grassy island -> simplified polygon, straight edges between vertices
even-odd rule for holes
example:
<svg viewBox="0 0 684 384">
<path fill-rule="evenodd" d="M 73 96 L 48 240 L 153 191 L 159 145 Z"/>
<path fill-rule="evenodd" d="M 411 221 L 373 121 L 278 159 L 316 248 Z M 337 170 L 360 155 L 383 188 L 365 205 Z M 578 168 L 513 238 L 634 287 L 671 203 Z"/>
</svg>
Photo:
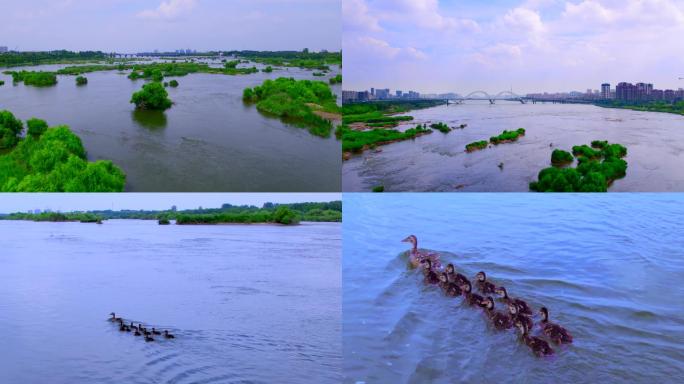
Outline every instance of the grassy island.
<svg viewBox="0 0 684 384">
<path fill-rule="evenodd" d="M 41 52 L 11 52 L 0 54 L 0 67 L 34 66 L 48 64 L 59 64 L 85 62 L 92 62 L 106 60 L 109 56 L 103 52 L 95 51 L 74 52 L 62 50 L 57 51 Z"/>
<path fill-rule="evenodd" d="M 166 218 L 161 218 L 163 219 L 159 219 L 158 222 L 159 225 L 170 225 L 170 220 Z"/>
<path fill-rule="evenodd" d="M 490 143 L 497 145 L 502 143 L 511 142 L 517 141 L 520 136 L 524 136 L 525 132 L 525 128 L 520 128 L 514 131 L 510 131 L 504 130 L 502 134 L 495 136 L 490 137 Z"/>
<path fill-rule="evenodd" d="M 56 74 L 52 72 L 34 71 L 22 71 L 18 72 L 14 71 L 6 71 L 5 74 L 11 75 L 14 83 L 22 82 L 26 85 L 32 86 L 41 87 L 53 86 L 57 84 Z"/>
<path fill-rule="evenodd" d="M 342 65 L 342 52 L 329 52 L 325 51 L 319 52 L 312 52 L 305 48 L 303 51 L 236 51 L 224 52 L 224 55 L 243 58 L 253 62 L 280 67 L 298 67 L 311 70 L 330 70 L 329 65 Z"/>
<path fill-rule="evenodd" d="M 412 116 L 394 116 L 394 115 L 407 112 L 411 110 L 429 108 L 446 103 L 440 100 L 393 100 L 391 101 L 380 101 L 364 103 L 360 103 L 344 104 L 342 109 L 343 115 L 343 123 L 351 125 L 353 129 L 383 128 L 391 128 L 395 127 L 401 122 L 414 120 Z"/>
<path fill-rule="evenodd" d="M 135 104 L 137 109 L 148 110 L 165 110 L 171 107 L 172 102 L 168 97 L 168 93 L 160 82 L 151 82 L 143 86 L 141 90 L 133 94 L 130 102 Z"/>
<path fill-rule="evenodd" d="M 169 82 L 169 86 L 170 86 L 174 88 L 179 86 L 179 84 L 177 80 L 172 80 Z"/>
<path fill-rule="evenodd" d="M 530 190 L 541 192 L 606 192 L 613 181 L 622 178 L 626 175 L 627 162 L 621 158 L 627 155 L 627 149 L 619 144 L 610 144 L 606 141 L 593 141 L 591 147 L 586 145 L 573 147 L 573 152 L 578 160 L 578 167 L 561 168 L 554 166 L 541 170 L 538 175 L 538 181 L 530 183 Z M 567 160 L 568 152 L 560 151 L 566 153 L 562 155 L 556 154 L 558 150 L 553 150 L 557 160 L 560 156 Z M 552 164 L 554 159 L 552 153 Z"/>
<path fill-rule="evenodd" d="M 329 83 L 332 84 L 341 84 L 342 82 L 342 75 L 340 74 L 336 75 L 336 76 L 329 79 Z"/>
<path fill-rule="evenodd" d="M 212 67 L 205 63 L 187 62 L 155 63 L 142 64 L 138 63 L 132 64 L 119 64 L 115 65 L 103 64 L 71 66 L 58 70 L 55 74 L 66 75 L 79 75 L 92 72 L 118 70 L 119 71 L 132 70 L 128 77 L 130 80 L 142 79 L 146 79 L 158 81 L 159 73 L 162 77 L 181 77 L 193 73 L 202 73 L 232 75 L 242 75 L 255 73 L 259 71 L 255 66 L 244 68 L 237 68 L 239 61 L 227 63 L 221 68 Z M 235 62 L 235 66 L 229 64 Z M 157 79 L 153 78 L 157 75 Z"/>
<path fill-rule="evenodd" d="M 336 133 L 342 140 L 343 152 L 345 152 L 345 158 L 347 158 L 353 153 L 359 153 L 369 149 L 373 149 L 378 146 L 411 139 L 427 134 L 432 133 L 432 131 L 424 126 L 418 125 L 414 128 L 410 128 L 403 132 L 398 130 L 392 129 L 353 130 L 344 124 L 338 127 Z"/>
<path fill-rule="evenodd" d="M 3 220 L 20 220 L 40 222 L 70 222 L 93 223 L 101 223 L 102 217 L 91 213 L 85 212 L 62 213 L 58 212 L 45 212 L 36 214 L 28 213 L 14 213 L 3 217 Z"/>
<path fill-rule="evenodd" d="M 438 123 L 434 123 L 430 125 L 430 128 L 436 130 L 438 130 L 443 133 L 448 133 L 452 130 L 451 129 L 447 124 L 440 122 Z"/>
<path fill-rule="evenodd" d="M 574 159 L 573 155 L 569 152 L 562 150 L 558 149 L 554 149 L 553 153 L 552 151 L 551 161 L 553 165 L 560 165 L 572 163 Z"/>
<path fill-rule="evenodd" d="M 87 78 L 83 76 L 78 76 L 76 79 L 76 84 L 80 86 L 81 85 L 86 85 L 88 82 Z"/>
<path fill-rule="evenodd" d="M 265 80 L 262 85 L 251 88 L 246 88 L 243 93 L 243 100 L 248 103 L 255 103 L 258 110 L 263 113 L 279 117 L 284 120 L 309 129 L 312 134 L 323 137 L 328 137 L 332 129 L 332 120 L 339 118 L 340 109 L 336 102 L 336 97 L 326 83 L 318 81 L 302 80 L 281 77 L 275 80 Z"/>
<path fill-rule="evenodd" d="M 470 143 L 465 146 L 467 152 L 472 152 L 474 151 L 483 149 L 487 147 L 489 143 L 485 140 L 481 140 L 483 141 L 478 141 Z"/>
<path fill-rule="evenodd" d="M 80 139 L 66 126 L 47 128 L 47 123 L 38 119 L 28 120 L 29 131 L 26 137 L 20 137 L 24 124 L 8 111 L 0 111 L 0 148 L 6 149 L 0 156 L 0 192 L 122 192 L 125 184 L 125 174 L 110 161 L 100 160 L 96 162 L 88 162 Z"/>
</svg>

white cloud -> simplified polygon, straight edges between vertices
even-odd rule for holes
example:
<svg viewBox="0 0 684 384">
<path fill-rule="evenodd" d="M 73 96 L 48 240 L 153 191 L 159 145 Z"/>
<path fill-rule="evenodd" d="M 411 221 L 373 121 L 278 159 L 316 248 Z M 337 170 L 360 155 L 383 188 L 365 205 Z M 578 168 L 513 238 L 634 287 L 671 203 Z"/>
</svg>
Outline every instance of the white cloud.
<svg viewBox="0 0 684 384">
<path fill-rule="evenodd" d="M 179 17 L 191 10 L 196 6 L 198 0 L 168 0 L 162 2 L 155 10 L 145 10 L 138 13 L 137 16 L 144 19 L 171 20 Z"/>
<path fill-rule="evenodd" d="M 387 60 L 404 59 L 423 60 L 427 58 L 427 55 L 422 51 L 414 47 L 403 47 L 405 48 L 394 47 L 387 42 L 383 40 L 371 37 L 365 36 L 357 39 L 353 46 L 349 48 L 357 53 L 360 51 L 365 56 L 370 58 Z"/>
<path fill-rule="evenodd" d="M 345 29 L 355 29 L 373 31 L 381 31 L 382 29 L 379 25 L 378 19 L 375 17 L 370 15 L 369 12 L 368 7 L 364 0 L 344 0 L 342 3 L 342 15 Z"/>
</svg>

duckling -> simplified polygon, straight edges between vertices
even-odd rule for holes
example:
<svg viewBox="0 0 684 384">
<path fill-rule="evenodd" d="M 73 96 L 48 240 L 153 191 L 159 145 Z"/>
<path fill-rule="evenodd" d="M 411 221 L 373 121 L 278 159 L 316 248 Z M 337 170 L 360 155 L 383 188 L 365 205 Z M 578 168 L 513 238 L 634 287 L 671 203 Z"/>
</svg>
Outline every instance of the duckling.
<svg viewBox="0 0 684 384">
<path fill-rule="evenodd" d="M 513 299 L 508 296 L 506 288 L 502 286 L 495 289 L 495 292 L 499 295 L 501 295 L 504 302 L 508 304 L 509 303 L 514 303 L 518 308 L 518 313 L 525 315 L 532 315 L 532 312 L 526 302 L 520 299 Z"/>
<path fill-rule="evenodd" d="M 491 321 L 495 328 L 503 330 L 504 329 L 510 329 L 513 325 L 511 317 L 506 313 L 494 310 L 494 299 L 489 295 L 484 301 L 485 308 L 485 312 L 488 317 Z"/>
<path fill-rule="evenodd" d="M 120 332 L 125 332 L 125 326 L 122 324 L 120 324 L 119 329 Z"/>
<path fill-rule="evenodd" d="M 484 294 L 488 294 L 495 293 L 496 290 L 496 286 L 492 283 L 486 280 L 486 275 L 484 271 L 481 271 L 476 274 L 476 281 L 479 291 L 483 293 Z"/>
<path fill-rule="evenodd" d="M 455 283 L 458 287 L 469 281 L 466 276 L 463 275 L 455 272 L 455 268 L 453 264 L 449 263 L 451 264 L 448 264 L 446 270 L 449 282 Z"/>
<path fill-rule="evenodd" d="M 131 320 L 130 324 L 130 328 L 133 329 L 138 330 L 138 327 L 134 325 L 134 324 Z"/>
<path fill-rule="evenodd" d="M 156 330 L 153 326 L 152 330 L 152 334 L 155 335 L 161 335 L 161 332 L 157 331 Z"/>
<path fill-rule="evenodd" d="M 423 263 L 424 263 L 424 270 L 423 268 L 424 280 L 425 284 L 437 284 L 439 283 L 439 279 L 436 272 L 432 269 L 432 263 L 430 259 L 426 259 Z"/>
<path fill-rule="evenodd" d="M 155 339 L 148 335 L 145 335 L 144 341 L 145 340 L 146 342 L 150 342 L 155 341 L 153 340 Z"/>
<path fill-rule="evenodd" d="M 524 342 L 532 351 L 536 356 L 540 357 L 554 354 L 554 351 L 549 345 L 546 341 L 538 337 L 529 335 L 529 329 L 524 322 L 516 321 L 515 324 L 521 334 L 522 339 Z"/>
<path fill-rule="evenodd" d="M 571 334 L 564 328 L 559 325 L 552 323 L 548 319 L 548 310 L 546 307 L 542 307 L 539 312 L 542 318 L 540 322 L 540 326 L 544 334 L 557 344 L 568 343 L 572 343 L 573 339 Z"/>
<path fill-rule="evenodd" d="M 454 283 L 448 281 L 448 277 L 446 272 L 442 272 L 439 277 L 440 277 L 440 286 L 443 290 L 446 295 L 451 297 L 460 296 L 462 292 L 460 288 Z"/>
<path fill-rule="evenodd" d="M 412 268 L 416 268 L 420 266 L 424 260 L 429 259 L 432 261 L 434 267 L 438 269 L 441 268 L 441 264 L 439 260 L 439 255 L 422 250 L 418 250 L 418 243 L 416 235 L 410 235 L 401 241 L 403 242 L 407 242 L 412 244 L 412 247 L 410 255 L 409 262 Z"/>
<path fill-rule="evenodd" d="M 513 323 L 519 321 L 525 324 L 528 329 L 532 329 L 533 325 L 533 322 L 531 318 L 523 314 L 519 313 L 519 308 L 513 302 L 508 303 L 509 315 Z"/>
<path fill-rule="evenodd" d="M 169 333 L 168 330 L 165 330 L 164 333 L 164 337 L 167 339 L 171 339 L 175 338 L 175 336 Z"/>
<path fill-rule="evenodd" d="M 481 295 L 475 294 L 471 292 L 472 288 L 471 284 L 469 281 L 462 285 L 461 286 L 462 291 L 463 289 L 465 299 L 468 303 L 468 304 L 472 306 L 475 305 L 482 307 L 484 299 Z"/>
<path fill-rule="evenodd" d="M 136 329 L 134 335 L 135 336 L 141 336 L 141 334 L 137 328 Z"/>
</svg>

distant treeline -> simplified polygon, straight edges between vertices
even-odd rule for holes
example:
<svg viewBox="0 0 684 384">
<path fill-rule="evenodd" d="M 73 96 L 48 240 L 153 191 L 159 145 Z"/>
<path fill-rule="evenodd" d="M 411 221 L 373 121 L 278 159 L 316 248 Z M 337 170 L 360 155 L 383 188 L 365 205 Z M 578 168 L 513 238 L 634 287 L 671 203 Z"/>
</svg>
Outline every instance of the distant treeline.
<svg viewBox="0 0 684 384">
<path fill-rule="evenodd" d="M 231 223 L 271 223 L 292 224 L 302 221 L 329 222 L 342 222 L 342 201 L 333 201 L 331 202 L 316 202 L 285 204 L 266 203 L 261 207 L 250 205 L 244 205 L 238 206 L 224 203 L 220 208 L 202 208 L 178 211 L 173 207 L 168 210 L 123 210 L 119 211 L 107 210 L 67 213 L 42 213 L 38 214 L 22 213 L 17 213 L 1 216 L 0 219 L 11 220 L 58 221 L 85 221 L 81 218 L 94 218 L 98 220 L 116 219 L 177 220 L 177 224 L 208 224 Z"/>
<path fill-rule="evenodd" d="M 633 102 L 618 100 L 603 100 L 601 101 L 597 101 L 595 104 L 602 107 L 629 109 L 639 111 L 646 111 L 657 112 L 672 113 L 684 115 L 684 101 L 680 101 L 672 103 L 661 101 Z"/>
<path fill-rule="evenodd" d="M 236 56 L 267 65 L 297 67 L 308 69 L 316 69 L 324 71 L 329 71 L 328 64 L 342 65 L 342 52 L 311 52 L 307 49 L 300 51 L 234 51 L 224 52 L 224 55 L 232 55 Z"/>
<path fill-rule="evenodd" d="M 77 61 L 104 60 L 110 56 L 100 51 L 91 51 L 75 52 L 63 50 L 40 52 L 10 52 L 0 54 L 0 67 L 5 67 L 62 63 Z"/>
</svg>

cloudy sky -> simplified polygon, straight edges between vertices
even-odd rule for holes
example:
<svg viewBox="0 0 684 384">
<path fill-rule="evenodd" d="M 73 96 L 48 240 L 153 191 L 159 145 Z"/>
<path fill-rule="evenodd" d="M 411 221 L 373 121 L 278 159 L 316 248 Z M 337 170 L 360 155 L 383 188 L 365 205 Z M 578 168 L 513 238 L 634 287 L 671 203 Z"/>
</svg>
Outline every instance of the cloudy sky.
<svg viewBox="0 0 684 384">
<path fill-rule="evenodd" d="M 0 195 L 0 213 L 10 213 L 38 209 L 47 209 L 64 211 L 112 209 L 116 210 L 127 209 L 139 210 L 137 209 L 155 210 L 168 209 L 174 205 L 179 209 L 193 209 L 201 206 L 205 208 L 216 208 L 225 203 L 236 205 L 252 205 L 261 206 L 264 202 L 285 203 L 308 202 L 324 202 L 341 200 L 341 194 L 337 193 L 120 193 L 22 193 L 14 194 L 7 193 Z"/>
<path fill-rule="evenodd" d="M 684 61 L 684 0 L 387 0 L 343 0 L 343 39 L 345 88 L 359 90 L 376 87 L 427 92 L 458 92 L 464 94 L 477 90 L 495 93 L 512 88 L 517 93 L 598 89 L 602 82 L 653 82 L 656 88 L 684 88 Z"/>
<path fill-rule="evenodd" d="M 223 49 L 285 50 L 320 49 L 339 50 L 341 45 L 340 0 L 19 0 L 0 0 L 0 45 L 21 50 L 50 50 L 57 49 L 132 52 L 159 50 L 164 51 L 180 49 L 214 50 Z"/>
</svg>

